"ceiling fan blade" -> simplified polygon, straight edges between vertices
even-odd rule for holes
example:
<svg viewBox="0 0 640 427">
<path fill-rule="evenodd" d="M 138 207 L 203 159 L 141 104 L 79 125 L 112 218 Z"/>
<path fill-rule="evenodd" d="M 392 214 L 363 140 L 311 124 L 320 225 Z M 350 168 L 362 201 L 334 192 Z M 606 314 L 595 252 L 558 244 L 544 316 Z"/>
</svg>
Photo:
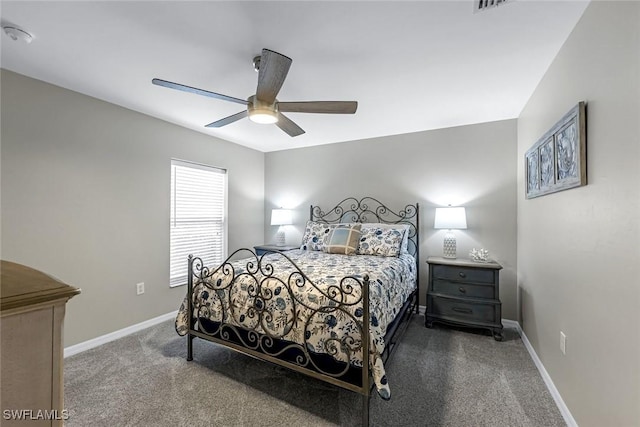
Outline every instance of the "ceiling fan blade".
<svg viewBox="0 0 640 427">
<path fill-rule="evenodd" d="M 261 101 L 270 104 L 274 102 L 282 86 L 287 75 L 293 59 L 268 49 L 263 49 L 260 60 L 258 81 L 256 93 L 256 98 Z"/>
<path fill-rule="evenodd" d="M 291 120 L 282 114 L 278 112 L 278 121 L 276 125 L 291 137 L 295 137 L 303 134 L 306 132 Z"/>
<path fill-rule="evenodd" d="M 278 102 L 278 110 L 284 112 L 318 113 L 339 114 L 353 114 L 356 112 L 358 104 L 356 101 L 312 101 L 308 102 Z"/>
<path fill-rule="evenodd" d="M 152 83 L 156 85 L 178 90 L 192 93 L 213 98 L 224 100 L 237 103 L 245 105 L 249 103 L 245 100 L 224 95 L 180 84 L 156 78 L 152 79 Z"/>
<path fill-rule="evenodd" d="M 243 118 L 247 117 L 248 113 L 247 110 L 245 110 L 235 114 L 219 120 L 206 125 L 205 127 L 212 128 L 219 128 L 226 125 L 230 124 Z"/>
</svg>

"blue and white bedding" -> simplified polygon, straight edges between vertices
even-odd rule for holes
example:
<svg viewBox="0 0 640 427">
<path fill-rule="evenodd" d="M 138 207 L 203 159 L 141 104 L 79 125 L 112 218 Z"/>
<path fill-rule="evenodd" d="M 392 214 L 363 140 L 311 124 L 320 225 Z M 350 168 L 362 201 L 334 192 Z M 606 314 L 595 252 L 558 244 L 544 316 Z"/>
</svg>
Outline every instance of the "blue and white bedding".
<svg viewBox="0 0 640 427">
<path fill-rule="evenodd" d="M 260 285 L 260 295 L 256 295 L 256 281 L 252 275 L 246 273 L 250 259 L 240 260 L 231 262 L 235 273 L 225 275 L 221 269 L 207 281 L 223 291 L 215 291 L 201 283 L 194 283 L 193 301 L 194 311 L 214 322 L 223 322 L 307 346 L 308 350 L 317 353 L 331 353 L 335 359 L 362 367 L 361 339 L 356 319 L 363 317 L 362 304 L 349 304 L 360 299 L 361 289 L 352 280 L 353 291 L 352 295 L 340 294 L 343 302 L 338 309 L 331 309 L 337 305 L 330 296 L 332 292 L 339 291 L 341 279 L 346 276 L 354 276 L 361 279 L 368 274 L 370 281 L 370 369 L 379 394 L 384 399 L 390 399 L 390 390 L 382 360 L 380 356 L 385 347 L 384 337 L 388 326 L 396 317 L 409 296 L 416 288 L 416 259 L 407 253 L 397 256 L 352 255 L 330 254 L 319 251 L 293 250 L 285 253 L 309 280 L 301 284 L 301 276 L 286 257 L 277 253 L 265 255 L 262 260 L 263 271 L 266 264 L 272 264 L 274 274 Z M 181 336 L 188 332 L 188 316 L 185 298 L 176 319 L 176 330 Z M 255 316 L 256 308 L 268 316 Z M 259 273 L 254 276 L 265 277 Z"/>
</svg>

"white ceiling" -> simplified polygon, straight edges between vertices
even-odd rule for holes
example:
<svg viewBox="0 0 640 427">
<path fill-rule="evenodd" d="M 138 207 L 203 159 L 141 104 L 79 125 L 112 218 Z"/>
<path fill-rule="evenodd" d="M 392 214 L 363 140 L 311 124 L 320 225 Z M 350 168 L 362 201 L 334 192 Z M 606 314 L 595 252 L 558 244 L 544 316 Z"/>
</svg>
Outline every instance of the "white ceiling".
<svg viewBox="0 0 640 427">
<path fill-rule="evenodd" d="M 35 2 L 1 1 L 2 24 L 12 23 L 34 35 L 32 44 L 15 42 L 3 34 L 1 64 L 4 68 L 264 152 L 492 121 L 517 117 L 550 64 L 588 4 L 588 0 L 543 1 L 517 0 L 475 14 L 473 1 L 378 1 L 196 2 L 172 1 Z M 293 58 L 293 64 L 278 98 L 282 101 L 353 100 L 360 102 L 356 115 L 336 115 L 287 113 L 307 133 L 293 139 L 274 125 L 260 125 L 245 119 L 219 129 L 206 129 L 203 125 L 243 110 L 241 105 L 151 85 L 151 79 L 156 77 L 244 99 L 255 93 L 257 78 L 251 59 L 265 47 Z"/>
</svg>

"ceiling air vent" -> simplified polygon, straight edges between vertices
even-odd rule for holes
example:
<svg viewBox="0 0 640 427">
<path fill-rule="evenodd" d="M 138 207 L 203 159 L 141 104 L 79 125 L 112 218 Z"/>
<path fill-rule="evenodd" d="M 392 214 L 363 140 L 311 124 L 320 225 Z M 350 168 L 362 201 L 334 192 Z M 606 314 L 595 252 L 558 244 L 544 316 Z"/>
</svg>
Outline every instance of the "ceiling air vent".
<svg viewBox="0 0 640 427">
<path fill-rule="evenodd" d="M 476 6 L 475 10 L 476 12 L 481 11 L 492 8 L 511 1 L 512 0 L 475 0 L 475 4 Z"/>
</svg>

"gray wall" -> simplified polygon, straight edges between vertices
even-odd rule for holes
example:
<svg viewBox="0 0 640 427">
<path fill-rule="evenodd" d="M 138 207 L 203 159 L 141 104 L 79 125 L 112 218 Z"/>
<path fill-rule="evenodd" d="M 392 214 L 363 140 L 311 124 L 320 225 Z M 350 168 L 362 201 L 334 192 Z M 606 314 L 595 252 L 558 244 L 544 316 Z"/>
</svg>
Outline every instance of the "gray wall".
<svg viewBox="0 0 640 427">
<path fill-rule="evenodd" d="M 65 323 L 65 346 L 85 341 L 177 309 L 186 291 L 184 287 L 169 289 L 168 280 L 170 159 L 175 157 L 228 169 L 229 250 L 255 244 L 264 233 L 264 153 L 195 132 L 89 97 L 3 70 L 1 75 L 2 93 L 2 158 L 1 163 L 2 257 L 41 270 L 82 289 L 82 294 L 69 301 Z M 135 286 L 136 282 L 145 282 L 146 293 L 136 297 Z"/>
<path fill-rule="evenodd" d="M 396 209 L 419 201 L 421 208 L 421 304 L 424 304 L 427 270 L 425 261 L 427 256 L 441 256 L 444 230 L 433 230 L 434 208 L 448 204 L 465 206 L 467 210 L 468 230 L 457 230 L 459 256 L 466 258 L 471 247 L 485 247 L 504 267 L 501 276 L 501 299 L 503 303 L 503 317 L 516 320 L 516 120 L 496 122 L 335 144 L 267 153 L 265 159 L 265 241 L 272 241 L 277 228 L 269 225 L 270 208 L 281 206 L 295 209 L 294 226 L 287 226 L 287 243 L 299 244 L 311 203 L 328 209 L 347 196 L 372 196 Z"/>
<path fill-rule="evenodd" d="M 518 272 L 523 328 L 579 426 L 640 426 L 640 276 L 636 270 L 640 256 L 640 106 L 640 2 L 592 2 L 568 39 L 518 119 Z M 587 148 L 588 185 L 531 200 L 524 200 L 523 155 L 559 118 L 580 100 L 587 101 Z M 560 330 L 568 336 L 566 357 L 559 351 Z"/>
</svg>

